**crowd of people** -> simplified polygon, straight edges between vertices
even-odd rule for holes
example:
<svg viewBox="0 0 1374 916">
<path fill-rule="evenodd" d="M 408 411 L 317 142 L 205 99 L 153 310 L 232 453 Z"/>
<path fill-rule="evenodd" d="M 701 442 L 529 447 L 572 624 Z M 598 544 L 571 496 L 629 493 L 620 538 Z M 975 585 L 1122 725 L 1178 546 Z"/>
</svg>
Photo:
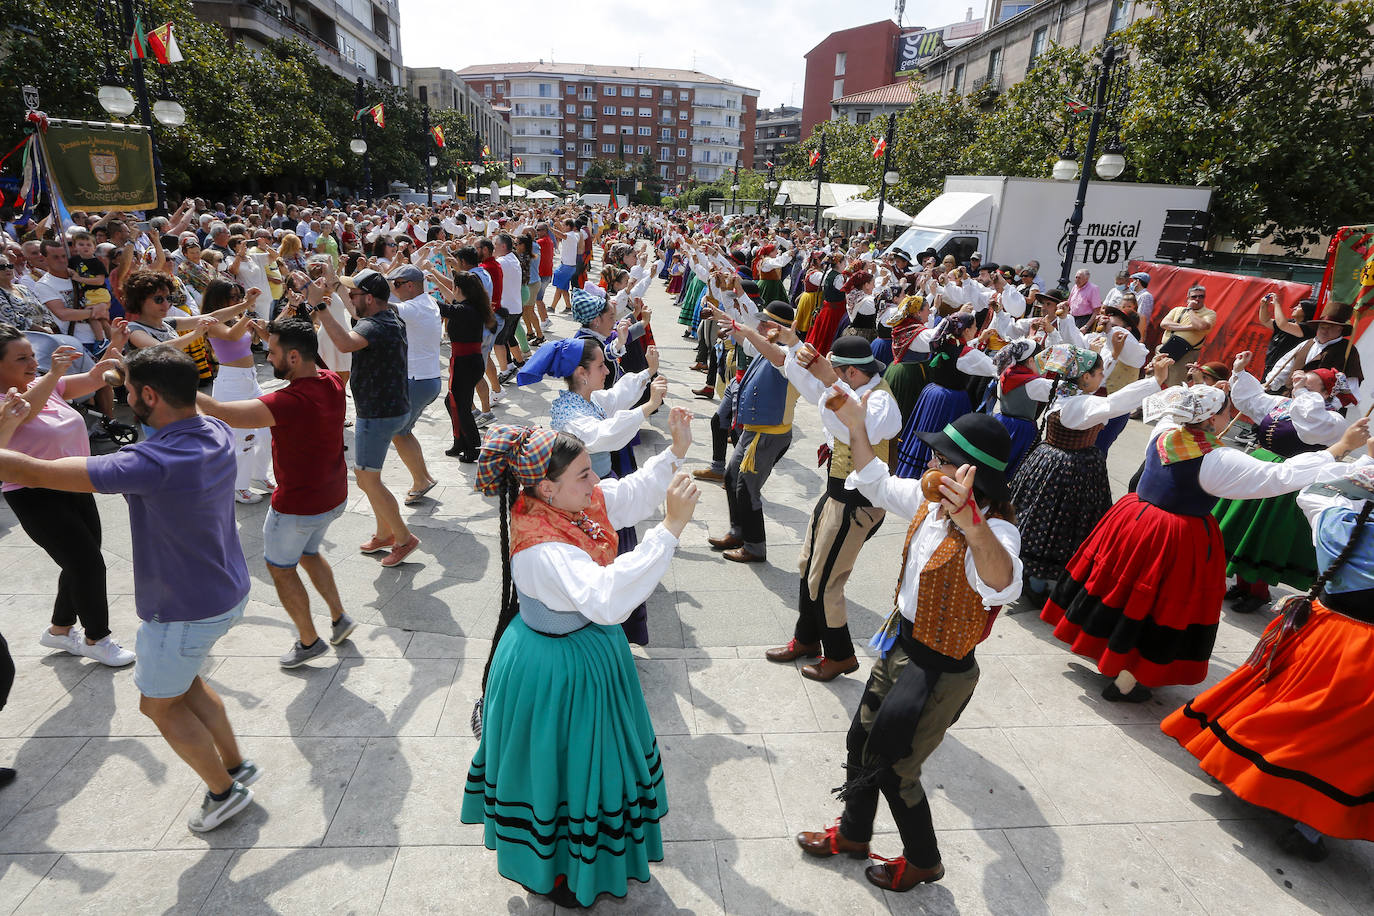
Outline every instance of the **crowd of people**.
<svg viewBox="0 0 1374 916">
<path fill-rule="evenodd" d="M 823 434 L 821 491 L 801 540 L 793 637 L 764 656 L 823 683 L 860 671 L 845 601 L 846 583 L 889 514 L 908 524 L 891 613 L 870 644 L 877 653 L 848 733 L 839 820 L 796 838 L 807 855 L 867 857 L 880 793 L 898 825 L 902 853 L 867 868 L 873 885 L 902 892 L 945 874 L 920 770 L 972 697 L 979 677 L 975 654 L 1004 606 L 1028 601 L 1070 650 L 1095 662 L 1106 701 L 1143 703 L 1157 687 L 1203 683 L 1223 610 L 1256 613 L 1281 583 L 1306 593 L 1284 599 L 1250 661 L 1166 719 L 1162 727 L 1239 796 L 1291 818 L 1285 849 L 1320 859 L 1325 836 L 1374 839 L 1370 662 L 1374 599 L 1374 468 L 1349 305 L 1303 300 L 1289 315 L 1271 294 L 1255 305 L 1273 333 L 1267 352 L 1198 363 L 1218 324 L 1201 285 L 1180 304 L 1154 302 L 1148 271 L 1120 274 L 1104 295 L 1084 269 L 1062 290 L 1043 282 L 1039 263 L 1002 265 L 820 232 L 801 222 L 642 207 L 405 205 L 392 201 L 315 204 L 243 197 L 232 207 L 197 199 L 150 221 L 73 212 L 74 226 L 7 225 L 0 280 L 0 480 L 15 519 L 61 570 L 43 647 L 133 670 L 143 712 L 207 787 L 190 829 L 211 831 L 250 804 L 261 769 L 240 750 L 222 701 L 198 671 L 217 640 L 243 616 L 249 582 L 234 507 L 271 498 L 263 526 L 264 562 L 297 635 L 279 664 L 296 668 L 348 639 L 355 627 L 321 550 L 330 524 L 345 512 L 351 472 L 376 525 L 359 550 L 395 567 L 423 548 L 403 509 L 424 502 L 438 482 L 415 426 L 442 394 L 456 459 L 500 509 L 501 609 L 472 722 L 481 740 L 469 770 L 459 816 L 482 826 L 503 875 L 568 907 L 623 893 L 664 855 L 659 822 L 668 812 L 661 760 L 629 646 L 653 644 L 646 601 L 665 573 L 705 485 L 723 486 L 728 510 L 708 544 L 729 562 L 768 563 L 766 484 L 804 422 Z M 648 291 L 662 282 L 705 380 L 693 395 L 712 404 L 709 464 L 687 473 L 692 411 L 669 404 Z M 111 633 L 96 493 L 123 493 L 128 503 L 139 627 L 132 652 Z M 1153 426 L 1130 493 L 1113 501 L 1105 458 L 1133 414 Z M 536 427 L 496 421 L 511 387 L 530 388 L 529 403 L 555 378 L 546 421 Z M 663 410 L 671 445 L 653 457 L 636 454 L 646 422 Z M 330 613 L 329 633 L 315 628 L 302 567 Z M 381 476 L 393 447 L 410 483 L 394 494 Z M 0 636 L 0 708 L 15 670 Z M 259 364 L 285 384 L 262 391 Z"/>
</svg>

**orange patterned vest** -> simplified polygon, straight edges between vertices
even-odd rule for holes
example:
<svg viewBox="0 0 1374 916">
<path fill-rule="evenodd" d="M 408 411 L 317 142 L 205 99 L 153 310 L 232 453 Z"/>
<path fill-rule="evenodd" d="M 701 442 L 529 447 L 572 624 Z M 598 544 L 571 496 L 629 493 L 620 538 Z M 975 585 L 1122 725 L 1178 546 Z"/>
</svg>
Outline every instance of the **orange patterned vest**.
<svg viewBox="0 0 1374 916">
<path fill-rule="evenodd" d="M 961 531 L 951 525 L 950 530 L 920 572 L 916 607 L 912 627 L 912 638 L 939 653 L 956 660 L 965 657 L 986 637 L 994 612 L 985 608 L 981 597 L 968 581 L 965 569 L 966 542 Z M 930 511 L 930 503 L 925 503 L 916 513 L 909 528 L 902 560 L 902 574 L 898 583 L 898 595 L 905 576 L 911 541 Z"/>
</svg>

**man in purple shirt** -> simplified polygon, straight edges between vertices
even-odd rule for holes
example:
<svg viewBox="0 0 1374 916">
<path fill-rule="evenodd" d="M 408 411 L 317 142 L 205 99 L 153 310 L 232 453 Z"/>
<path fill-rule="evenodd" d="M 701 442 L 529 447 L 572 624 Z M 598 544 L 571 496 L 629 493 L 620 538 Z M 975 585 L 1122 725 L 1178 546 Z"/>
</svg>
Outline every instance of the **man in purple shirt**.
<svg viewBox="0 0 1374 916">
<path fill-rule="evenodd" d="M 132 538 L 136 612 L 140 618 L 134 679 L 141 695 L 140 710 L 156 724 L 167 743 L 207 782 L 207 794 L 188 826 L 197 833 L 213 829 L 251 803 L 250 785 L 261 775 L 258 766 L 242 756 L 220 697 L 198 674 L 217 639 L 241 618 L 248 598 L 249 578 L 235 523 L 233 493 L 236 468 L 233 433 L 221 420 L 200 416 L 195 407 L 199 376 L 194 361 L 181 350 L 158 345 L 127 356 L 125 367 L 130 406 L 139 420 L 156 431 L 147 439 L 108 455 L 41 460 L 0 448 L 0 479 L 28 486 L 75 492 L 122 493 L 128 502 Z"/>
<path fill-rule="evenodd" d="M 1080 269 L 1075 274 L 1073 287 L 1069 297 L 1070 313 L 1079 329 L 1084 327 L 1102 304 L 1099 288 L 1090 282 L 1089 270 Z"/>
</svg>

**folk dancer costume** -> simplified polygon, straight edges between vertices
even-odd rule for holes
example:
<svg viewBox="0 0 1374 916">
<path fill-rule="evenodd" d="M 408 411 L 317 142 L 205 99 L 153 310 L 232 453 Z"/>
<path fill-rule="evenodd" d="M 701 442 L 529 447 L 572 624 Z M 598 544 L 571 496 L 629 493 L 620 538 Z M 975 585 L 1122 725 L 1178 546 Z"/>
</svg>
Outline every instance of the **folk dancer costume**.
<svg viewBox="0 0 1374 916">
<path fill-rule="evenodd" d="M 878 654 L 847 736 L 846 783 L 837 791 L 846 806 L 839 822 L 823 832 L 802 832 L 796 839 L 806 853 L 825 858 L 842 852 L 859 858 L 867 855 L 880 790 L 888 802 L 903 844 L 902 856 L 868 868 L 865 876 L 877 886 L 900 891 L 944 876 L 928 798 L 920 780 L 923 765 L 968 704 L 980 676 L 974 648 L 988 636 L 999 607 L 1017 600 L 1021 591 L 1018 530 L 1010 521 L 989 515 L 990 504 L 1005 504 L 1008 497 L 1003 472 L 1010 443 L 1006 430 L 988 415 L 967 414 L 940 432 L 920 435 L 951 462 L 976 465 L 973 496 L 981 506 L 982 520 L 1011 559 L 1010 583 L 1000 591 L 983 582 L 962 531 L 924 498 L 919 481 L 891 476 L 882 460 L 873 460 L 849 474 L 846 483 L 885 511 L 912 519 L 905 541 L 894 608 L 883 630 L 872 639 Z"/>
<path fill-rule="evenodd" d="M 763 302 L 788 301 L 787 291 L 783 283 L 783 270 L 791 261 L 793 253 L 790 249 L 776 255 L 778 245 L 769 242 L 760 248 L 752 261 L 753 275 L 759 286 L 759 297 Z"/>
<path fill-rule="evenodd" d="M 1320 835 L 1374 841 L 1374 690 L 1374 530 L 1374 460 L 1364 456 L 1352 466 L 1341 465 L 1341 478 L 1306 490 L 1296 498 L 1311 526 L 1321 576 L 1307 597 L 1285 599 L 1285 612 L 1272 621 L 1248 662 L 1164 720 L 1160 728 L 1198 758 L 1201 768 L 1247 802 L 1268 808 L 1298 823 L 1279 841 L 1286 850 L 1319 862 L 1328 853 Z"/>
<path fill-rule="evenodd" d="M 1300 590 L 1307 590 L 1317 575 L 1316 557 L 1307 520 L 1298 507 L 1296 494 L 1291 493 L 1259 500 L 1220 500 L 1211 513 L 1218 521 L 1228 560 L 1226 574 L 1237 578 L 1225 597 L 1236 602 L 1234 609 L 1243 613 L 1255 611 L 1269 601 L 1269 586 L 1282 582 Z M 1319 451 L 1338 441 L 1350 422 L 1337 411 L 1354 400 L 1344 377 L 1331 370 L 1316 370 L 1333 394 L 1329 400 L 1316 391 L 1298 389 L 1291 398 L 1265 394 L 1258 380 L 1247 371 L 1233 375 L 1231 397 L 1239 412 L 1257 420 L 1258 447 L 1250 454 L 1258 460 L 1277 463 L 1303 453 Z"/>
<path fill-rule="evenodd" d="M 1119 679 L 1103 693 L 1108 699 L 1141 702 L 1150 697 L 1149 688 L 1173 684 L 1196 684 L 1205 679 L 1216 634 L 1225 583 L 1225 561 L 1219 528 L 1210 511 L 1217 497 L 1261 499 L 1295 491 L 1314 482 L 1335 460 L 1330 451 L 1302 454 L 1281 463 L 1265 462 L 1223 445 L 1203 424 L 1226 406 L 1226 393 L 1210 386 L 1172 387 L 1144 401 L 1145 422 L 1159 422 L 1147 450 L 1145 467 L 1137 492 L 1119 499 L 1074 554 L 1040 616 L 1055 627 L 1054 635 L 1078 654 L 1095 660 L 1101 674 Z"/>
<path fill-rule="evenodd" d="M 740 380 L 735 418 L 743 429 L 724 474 L 730 528 L 725 538 L 710 540 L 712 547 L 725 550 L 726 559 L 749 562 L 766 560 L 767 553 L 762 496 L 762 489 L 776 464 L 791 447 L 794 410 L 800 391 L 787 380 L 782 368 L 756 353 Z M 782 300 L 768 305 L 757 317 L 791 328 L 794 310 Z M 736 346 L 753 348 L 747 343 Z"/>
<path fill-rule="evenodd" d="M 1291 376 L 1294 371 L 1300 369 L 1307 371 L 1326 369 L 1342 372 L 1351 382 L 1352 389 L 1357 393 L 1364 378 L 1359 353 L 1350 343 L 1350 336 L 1353 332 L 1353 308 L 1348 304 L 1331 303 L 1323 316 L 1303 324 L 1303 330 L 1314 334 L 1320 325 L 1337 326 L 1343 335 L 1325 342 L 1319 342 L 1314 338 L 1301 343 L 1269 370 L 1265 382 L 1266 389 L 1272 393 L 1288 394 Z"/>
<path fill-rule="evenodd" d="M 1036 442 L 1038 414 L 1053 393 L 1054 381 L 1044 378 L 1031 364 L 1037 349 L 1036 343 L 1028 338 L 1020 338 L 1010 342 L 999 351 L 992 361 L 1000 371 L 998 377 L 996 418 L 1007 430 L 1011 440 L 1007 471 L 1008 478 L 1014 478 L 1022 460 Z"/>
<path fill-rule="evenodd" d="M 1130 413 L 1161 388 L 1153 376 L 1136 381 L 1103 398 L 1082 389 L 1080 381 L 1100 364 L 1100 357 L 1092 351 L 1062 343 L 1047 351 L 1042 364 L 1047 371 L 1061 375 L 1044 419 L 1044 438 L 1023 461 L 1012 483 L 1012 495 L 1022 539 L 1022 554 L 1030 592 L 1039 602 L 1064 573 L 1065 566 L 1112 504 L 1105 455 L 1093 445 L 1103 425 L 1113 417 Z"/>
<path fill-rule="evenodd" d="M 629 528 L 658 511 L 680 461 L 666 449 L 631 477 L 599 483 L 589 509 L 575 517 L 515 490 L 545 479 L 556 435 L 552 430 L 501 426 L 489 430 L 480 454 L 477 488 L 485 493 L 511 498 L 507 593 L 502 595 L 504 631 L 498 630 L 473 727 L 481 738 L 468 773 L 460 817 L 463 823 L 484 825 L 484 845 L 496 852 L 499 873 L 534 892 L 546 895 L 564 883 L 579 904 L 590 905 L 601 892 L 624 897 L 629 879 L 648 881 L 650 862 L 663 860 L 660 820 L 668 813 L 662 766 L 652 723 L 621 624 L 653 591 L 669 568 L 678 540 L 661 525 L 655 526 L 633 552 L 617 554 L 616 527 Z"/>
<path fill-rule="evenodd" d="M 737 419 L 736 410 L 737 395 L 744 372 L 749 368 L 751 348 L 736 347 L 730 338 L 720 341 L 720 350 L 713 350 L 712 365 L 721 365 L 721 378 L 713 392 L 720 394 L 720 402 L 710 421 L 712 437 L 712 460 L 709 468 L 693 471 L 698 479 L 724 481 L 728 448 Z M 716 307 L 731 321 L 753 326 L 757 324 L 758 305 L 750 296 L 748 290 L 757 287 L 752 282 L 740 280 L 740 289 L 722 290 Z M 710 319 L 711 336 L 715 337 L 716 319 Z M 702 389 L 695 393 L 702 395 L 707 389 Z"/>
<path fill-rule="evenodd" d="M 645 392 L 653 374 L 647 368 L 636 373 L 622 374 L 616 362 L 620 354 L 617 341 L 604 339 L 584 325 L 573 338 L 539 348 L 517 380 L 520 385 L 529 384 L 551 374 L 564 379 L 573 372 L 581 358 L 580 344 L 587 338 L 601 346 L 609 368 L 606 391 L 593 393 L 590 400 L 566 390 L 560 393 L 551 406 L 551 424 L 555 430 L 570 432 L 582 439 L 592 457 L 593 469 L 600 479 L 621 479 L 634 472 L 637 466 L 633 448 L 645 416 L 635 405 Z M 647 645 L 647 608 L 641 605 L 624 625 L 628 638 L 636 644 Z M 620 553 L 629 553 L 638 543 L 638 532 L 631 526 L 617 532 Z M 586 306 L 574 299 L 574 318 L 590 322 L 595 316 L 582 309 Z"/>
<path fill-rule="evenodd" d="M 917 335 L 912 346 L 919 352 L 930 352 L 932 356 L 926 368 L 927 381 L 901 433 L 895 472 L 898 477 L 919 477 L 924 471 L 930 456 L 930 449 L 918 433 L 938 432 L 955 419 L 971 411 L 970 383 L 973 376 L 995 378 L 997 370 L 991 358 L 969 343 L 977 328 L 975 316 L 961 312 L 949 316 L 938 325 Z"/>
<path fill-rule="evenodd" d="M 819 250 L 811 252 L 808 268 L 800 273 L 801 290 L 796 300 L 796 318 L 794 326 L 799 335 L 806 335 L 812 327 L 821 303 L 821 289 L 826 276 L 823 250 Z"/>
<path fill-rule="evenodd" d="M 1102 360 L 1104 374 L 1103 385 L 1096 394 L 1110 395 L 1139 379 L 1142 370 L 1149 357 L 1149 351 L 1141 341 L 1133 335 L 1128 327 L 1110 326 L 1106 332 L 1092 332 L 1084 336 L 1074 321 L 1064 320 L 1055 325 L 1062 340 L 1097 352 Z M 1122 414 L 1107 421 L 1097 437 L 1095 445 L 1105 456 L 1129 420 L 1129 414 Z M 1105 314 L 1114 315 L 1126 322 L 1138 322 L 1138 317 L 1113 306 L 1104 307 Z"/>
<path fill-rule="evenodd" d="M 831 394 L 829 388 L 798 363 L 796 350 L 788 354 L 783 371 L 803 399 L 818 406 L 826 439 L 827 487 L 813 510 L 799 556 L 800 579 L 798 617 L 793 636 L 786 647 L 769 650 L 765 656 L 775 662 L 790 662 L 799 658 L 821 656 L 817 663 L 802 668 L 803 675 L 814 680 L 827 680 L 858 669 L 848 625 L 844 588 L 862 547 L 883 523 L 884 510 L 873 505 L 862 493 L 845 487 L 845 480 L 853 469 L 847 427 L 824 404 Z M 855 366 L 870 377 L 852 396 L 861 398 L 868 393 L 866 431 L 877 456 L 889 461 L 890 441 L 900 430 L 900 413 L 881 375 L 882 365 L 873 360 L 866 341 L 853 337 L 839 339 L 829 361 L 836 366 Z"/>
<path fill-rule="evenodd" d="M 821 355 L 828 355 L 837 336 L 841 322 L 847 317 L 846 295 L 841 288 L 845 281 L 845 275 L 831 264 L 825 272 L 820 287 L 821 306 L 814 319 L 806 339 Z"/>
<path fill-rule="evenodd" d="M 892 361 L 883 375 L 900 409 L 904 428 L 927 381 L 929 353 L 923 353 L 913 346 L 917 337 L 927 329 L 920 316 L 926 305 L 926 297 L 918 293 L 905 297 L 883 313 L 878 322 L 889 329 Z"/>
</svg>

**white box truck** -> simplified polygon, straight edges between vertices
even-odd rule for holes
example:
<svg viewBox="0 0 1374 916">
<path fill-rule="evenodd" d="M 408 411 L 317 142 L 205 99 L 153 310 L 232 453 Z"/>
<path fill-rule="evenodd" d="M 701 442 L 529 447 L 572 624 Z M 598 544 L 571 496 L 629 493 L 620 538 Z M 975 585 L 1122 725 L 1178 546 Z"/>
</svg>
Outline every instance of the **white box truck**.
<svg viewBox="0 0 1374 916">
<path fill-rule="evenodd" d="M 996 176 L 947 176 L 943 192 L 916 215 L 913 224 L 893 243 L 913 256 L 933 247 L 940 258 L 951 253 L 962 264 L 975 251 L 982 252 L 984 264 L 1015 265 L 1038 259 L 1042 282 L 1056 284 L 1067 243 L 1078 182 Z M 1158 248 L 1168 211 L 1208 211 L 1213 188 L 1102 181 L 1089 183 L 1078 240 L 1073 251 L 1070 278 L 1080 267 L 1090 270 L 1094 282 L 1104 289 L 1113 284 L 1116 271 L 1125 268 L 1130 260 L 1156 260 L 1159 256 Z"/>
</svg>

